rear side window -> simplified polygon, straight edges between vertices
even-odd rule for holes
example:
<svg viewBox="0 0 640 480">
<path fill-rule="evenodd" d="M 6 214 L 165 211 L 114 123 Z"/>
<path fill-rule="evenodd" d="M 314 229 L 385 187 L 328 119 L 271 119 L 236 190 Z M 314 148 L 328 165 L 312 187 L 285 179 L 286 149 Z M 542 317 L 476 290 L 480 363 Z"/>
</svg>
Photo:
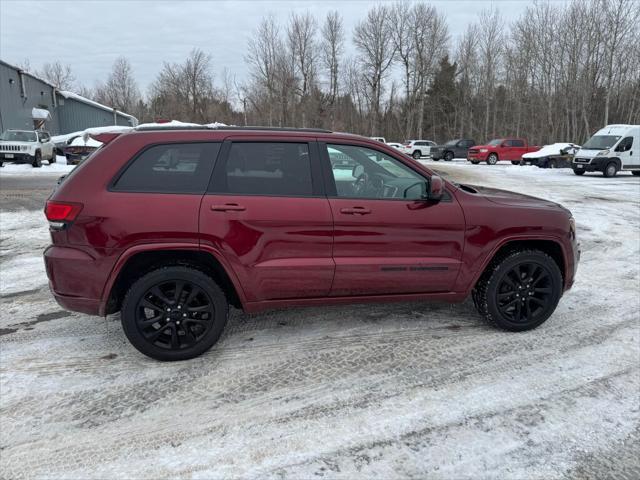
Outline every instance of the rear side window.
<svg viewBox="0 0 640 480">
<path fill-rule="evenodd" d="M 511 145 L 509 146 L 516 147 L 524 147 L 524 141 L 522 140 L 511 140 L 507 143 Z"/>
<path fill-rule="evenodd" d="M 313 192 L 309 148 L 307 143 L 245 142 L 237 142 L 231 144 L 227 159 L 222 161 L 217 165 L 211 189 L 212 193 L 246 194 L 251 195 L 304 196 L 312 196 Z"/>
<path fill-rule="evenodd" d="M 112 188 L 114 191 L 201 194 L 205 192 L 221 143 L 185 143 L 183 144 L 166 144 L 153 146 L 145 150 L 134 159 L 116 181 Z"/>
</svg>

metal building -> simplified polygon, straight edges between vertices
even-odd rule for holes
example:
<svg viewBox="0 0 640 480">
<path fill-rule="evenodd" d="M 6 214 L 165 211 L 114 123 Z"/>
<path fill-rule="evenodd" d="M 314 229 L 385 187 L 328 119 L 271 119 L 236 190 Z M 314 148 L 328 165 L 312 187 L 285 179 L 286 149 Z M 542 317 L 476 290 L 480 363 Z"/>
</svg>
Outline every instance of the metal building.
<svg viewBox="0 0 640 480">
<path fill-rule="evenodd" d="M 71 92 L 58 90 L 54 85 L 0 59 L 0 132 L 9 129 L 32 129 L 43 128 L 53 135 L 65 134 L 93 127 L 113 125 L 136 126 L 139 121 L 133 116 L 93 101 Z"/>
</svg>

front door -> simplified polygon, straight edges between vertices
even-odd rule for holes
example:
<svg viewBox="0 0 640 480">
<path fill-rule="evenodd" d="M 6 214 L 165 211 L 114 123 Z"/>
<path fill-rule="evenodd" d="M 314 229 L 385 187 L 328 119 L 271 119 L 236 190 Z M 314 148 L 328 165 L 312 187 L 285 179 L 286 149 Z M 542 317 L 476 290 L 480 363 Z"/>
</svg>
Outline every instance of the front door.
<svg viewBox="0 0 640 480">
<path fill-rule="evenodd" d="M 328 295 L 335 267 L 331 255 L 333 225 L 328 199 L 323 195 L 321 176 L 317 159 L 317 145 L 312 139 L 302 138 L 294 142 L 272 141 L 268 138 L 235 136 L 225 142 L 215 167 L 208 193 L 203 197 L 200 212 L 200 231 L 202 244 L 213 248 L 224 256 L 237 275 L 248 302 L 290 298 L 319 297 Z"/>
<path fill-rule="evenodd" d="M 458 274 L 464 238 L 464 220 L 461 207 L 449 192 L 441 202 L 435 203 L 424 200 L 427 178 L 400 160 L 386 153 L 359 144 L 331 144 L 320 144 L 327 180 L 326 187 L 334 220 L 334 239 L 333 256 L 336 266 L 331 296 L 445 292 L 450 291 Z"/>
</svg>

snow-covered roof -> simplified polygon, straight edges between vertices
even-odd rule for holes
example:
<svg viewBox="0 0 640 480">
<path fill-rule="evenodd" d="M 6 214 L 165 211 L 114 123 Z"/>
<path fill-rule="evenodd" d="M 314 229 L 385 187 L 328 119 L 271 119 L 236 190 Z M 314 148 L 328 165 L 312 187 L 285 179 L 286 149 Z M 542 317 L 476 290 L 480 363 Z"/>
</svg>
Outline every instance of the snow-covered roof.
<svg viewBox="0 0 640 480">
<path fill-rule="evenodd" d="M 581 146 L 571 143 L 556 143 L 552 144 L 543 146 L 540 150 L 533 152 L 526 153 L 521 156 L 524 158 L 541 158 L 554 155 L 561 155 L 563 150 L 569 150 L 570 148 L 577 149 Z"/>
<path fill-rule="evenodd" d="M 65 98 L 75 100 L 110 112 L 114 112 L 114 108 L 109 107 L 87 98 L 69 91 L 62 90 L 58 90 L 58 93 Z M 131 115 L 125 113 L 118 110 L 115 110 L 117 114 L 134 120 L 134 123 L 137 123 L 137 119 Z"/>
</svg>

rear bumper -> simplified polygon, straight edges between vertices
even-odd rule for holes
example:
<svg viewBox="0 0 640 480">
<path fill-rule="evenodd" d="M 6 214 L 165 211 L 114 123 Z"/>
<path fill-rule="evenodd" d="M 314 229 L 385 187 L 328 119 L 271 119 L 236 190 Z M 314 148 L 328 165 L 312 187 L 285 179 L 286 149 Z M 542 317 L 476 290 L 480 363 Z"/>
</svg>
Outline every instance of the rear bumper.
<svg viewBox="0 0 640 480">
<path fill-rule="evenodd" d="M 104 269 L 100 267 L 100 262 L 84 251 L 76 248 L 51 245 L 44 251 L 44 259 L 51 292 L 58 303 L 65 309 L 99 316 L 101 312 L 101 294 L 105 284 Z"/>
<path fill-rule="evenodd" d="M 101 303 L 99 299 L 92 299 L 81 297 L 76 297 L 60 294 L 55 292 L 50 281 L 50 288 L 54 297 L 54 298 L 59 305 L 66 310 L 84 313 L 91 315 L 100 315 Z"/>
</svg>

